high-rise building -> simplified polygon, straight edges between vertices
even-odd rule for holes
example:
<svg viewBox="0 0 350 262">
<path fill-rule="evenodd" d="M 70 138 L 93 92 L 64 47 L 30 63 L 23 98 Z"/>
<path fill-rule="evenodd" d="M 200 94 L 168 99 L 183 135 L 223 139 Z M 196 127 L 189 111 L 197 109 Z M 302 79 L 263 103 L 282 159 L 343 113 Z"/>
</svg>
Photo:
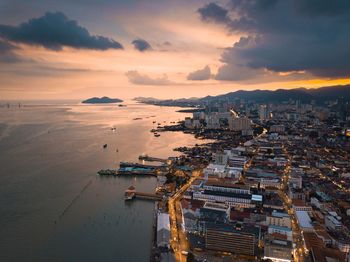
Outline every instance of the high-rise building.
<svg viewBox="0 0 350 262">
<path fill-rule="evenodd" d="M 269 114 L 268 109 L 266 105 L 260 105 L 259 110 L 259 117 L 260 121 L 265 121 L 269 119 Z"/>
<path fill-rule="evenodd" d="M 229 129 L 234 131 L 238 131 L 249 130 L 251 129 L 251 125 L 252 123 L 250 119 L 245 117 L 239 117 L 235 118 L 231 118 L 229 121 Z"/>
</svg>

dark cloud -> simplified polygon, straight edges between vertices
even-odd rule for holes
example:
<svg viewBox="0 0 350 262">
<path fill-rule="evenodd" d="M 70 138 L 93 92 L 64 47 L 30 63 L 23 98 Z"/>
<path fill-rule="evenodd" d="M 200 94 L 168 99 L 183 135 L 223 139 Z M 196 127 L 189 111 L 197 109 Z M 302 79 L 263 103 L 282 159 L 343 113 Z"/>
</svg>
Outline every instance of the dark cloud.
<svg viewBox="0 0 350 262">
<path fill-rule="evenodd" d="M 204 21 L 220 23 L 227 23 L 231 20 L 230 19 L 228 15 L 228 10 L 227 10 L 224 8 L 215 3 L 209 3 L 203 7 L 198 9 L 198 13 L 200 14 L 202 20 Z"/>
<path fill-rule="evenodd" d="M 227 11 L 214 12 L 216 16 L 207 11 L 207 19 L 203 19 L 203 12 L 199 11 L 203 20 L 223 23 L 230 31 L 246 35 L 240 41 L 224 51 L 220 60 L 225 64 L 219 71 L 217 79 L 229 78 L 230 73 L 239 77 L 240 75 L 229 70 L 243 70 L 249 78 L 248 69 L 256 70 L 261 69 L 277 72 L 303 71 L 308 74 L 324 77 L 339 77 L 350 76 L 350 36 L 349 32 L 350 24 L 350 1 L 344 0 L 231 0 L 228 8 L 219 7 Z M 208 4 L 202 8 L 218 9 L 216 4 Z"/>
<path fill-rule="evenodd" d="M 151 45 L 145 40 L 141 39 L 136 39 L 132 41 L 132 43 L 134 46 L 134 48 L 142 52 L 148 50 L 152 49 Z"/>
<path fill-rule="evenodd" d="M 62 12 L 54 12 L 56 13 L 47 12 L 44 16 L 37 18 L 30 19 L 30 20 L 17 26 L 4 25 L 0 25 L 0 36 L 11 41 L 21 43 L 35 45 L 39 45 L 52 50 L 61 50 L 63 46 L 78 48 L 102 50 L 113 49 L 123 49 L 122 45 L 114 40 L 103 36 L 99 36 L 91 35 L 87 29 L 78 25 L 77 21 L 69 20 Z"/>
<path fill-rule="evenodd" d="M 211 71 L 209 66 L 208 65 L 201 69 L 200 69 L 190 73 L 187 77 L 188 80 L 200 81 L 207 80 L 211 78 Z"/>
<path fill-rule="evenodd" d="M 125 74 L 128 78 L 131 83 L 138 85 L 168 85 L 175 84 L 175 83 L 169 80 L 167 76 L 167 75 L 164 74 L 162 77 L 158 78 L 154 78 L 147 76 L 149 75 L 140 74 L 138 71 L 134 70 L 133 71 L 129 71 Z"/>
</svg>

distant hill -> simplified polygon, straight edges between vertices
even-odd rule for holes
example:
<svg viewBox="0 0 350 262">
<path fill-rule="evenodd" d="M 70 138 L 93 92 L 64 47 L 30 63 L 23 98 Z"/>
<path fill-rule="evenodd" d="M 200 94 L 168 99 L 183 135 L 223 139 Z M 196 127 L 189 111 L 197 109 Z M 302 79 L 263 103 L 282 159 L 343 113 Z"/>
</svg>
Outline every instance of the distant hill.
<svg viewBox="0 0 350 262">
<path fill-rule="evenodd" d="M 340 86 L 334 86 L 324 87 L 312 89 L 301 88 L 291 89 L 280 89 L 272 91 L 268 90 L 262 90 L 246 91 L 242 90 L 221 95 L 217 96 L 209 96 L 199 99 L 200 102 L 206 102 L 231 101 L 235 99 L 242 99 L 250 101 L 261 102 L 275 102 L 286 101 L 290 99 L 295 100 L 299 100 L 303 102 L 309 102 L 314 99 L 317 102 L 323 102 L 327 100 L 342 99 L 350 101 L 350 85 L 342 85 Z"/>
<path fill-rule="evenodd" d="M 337 99 L 345 101 L 350 101 L 350 85 L 340 85 L 338 86 L 332 86 L 310 89 L 304 88 L 269 90 L 257 90 L 249 91 L 241 90 L 217 96 L 209 96 L 201 98 L 177 99 L 161 100 L 153 98 L 144 98 L 140 97 L 135 100 L 143 103 L 164 106 L 194 107 L 204 106 L 207 104 L 221 102 L 231 102 L 237 99 L 242 99 L 246 101 L 250 101 L 260 103 L 273 103 L 291 100 L 298 100 L 302 102 L 309 102 L 313 100 L 318 103 L 322 103 L 325 101 L 333 100 Z"/>
<path fill-rule="evenodd" d="M 105 96 L 100 98 L 96 97 L 90 98 L 86 100 L 82 101 L 82 103 L 89 104 L 96 104 L 113 103 L 118 103 L 123 102 L 123 100 L 116 98 L 110 98 Z"/>
</svg>

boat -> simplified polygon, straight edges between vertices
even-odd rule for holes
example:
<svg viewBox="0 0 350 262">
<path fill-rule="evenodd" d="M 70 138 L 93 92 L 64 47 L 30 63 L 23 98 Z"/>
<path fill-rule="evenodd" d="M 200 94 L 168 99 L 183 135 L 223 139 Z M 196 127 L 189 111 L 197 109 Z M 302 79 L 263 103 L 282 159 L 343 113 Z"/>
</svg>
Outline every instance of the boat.
<svg viewBox="0 0 350 262">
<path fill-rule="evenodd" d="M 100 174 L 98 175 L 105 175 L 109 176 L 110 175 L 115 176 L 117 175 L 117 171 L 112 169 L 102 169 L 96 173 Z"/>
<path fill-rule="evenodd" d="M 159 137 L 161 135 L 157 133 L 154 133 L 155 138 L 156 137 Z"/>
</svg>

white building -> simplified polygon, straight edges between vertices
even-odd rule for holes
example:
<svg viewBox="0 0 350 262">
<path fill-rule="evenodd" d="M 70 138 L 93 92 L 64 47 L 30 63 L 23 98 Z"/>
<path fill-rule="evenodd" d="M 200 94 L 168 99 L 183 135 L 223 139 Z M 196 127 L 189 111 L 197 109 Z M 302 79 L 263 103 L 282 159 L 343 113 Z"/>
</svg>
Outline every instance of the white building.
<svg viewBox="0 0 350 262">
<path fill-rule="evenodd" d="M 169 248 L 170 246 L 170 223 L 169 214 L 167 213 L 158 213 L 157 218 L 157 246 L 160 247 L 165 247 Z"/>
<path fill-rule="evenodd" d="M 225 177 L 226 175 L 226 170 L 225 165 L 214 164 L 210 163 L 204 170 L 205 179 L 206 177 L 207 179 L 209 175 L 214 175 L 220 177 Z"/>
<path fill-rule="evenodd" d="M 297 211 L 295 212 L 300 229 L 304 231 L 309 232 L 314 230 L 313 225 L 311 223 L 311 219 L 307 211 Z"/>
</svg>

